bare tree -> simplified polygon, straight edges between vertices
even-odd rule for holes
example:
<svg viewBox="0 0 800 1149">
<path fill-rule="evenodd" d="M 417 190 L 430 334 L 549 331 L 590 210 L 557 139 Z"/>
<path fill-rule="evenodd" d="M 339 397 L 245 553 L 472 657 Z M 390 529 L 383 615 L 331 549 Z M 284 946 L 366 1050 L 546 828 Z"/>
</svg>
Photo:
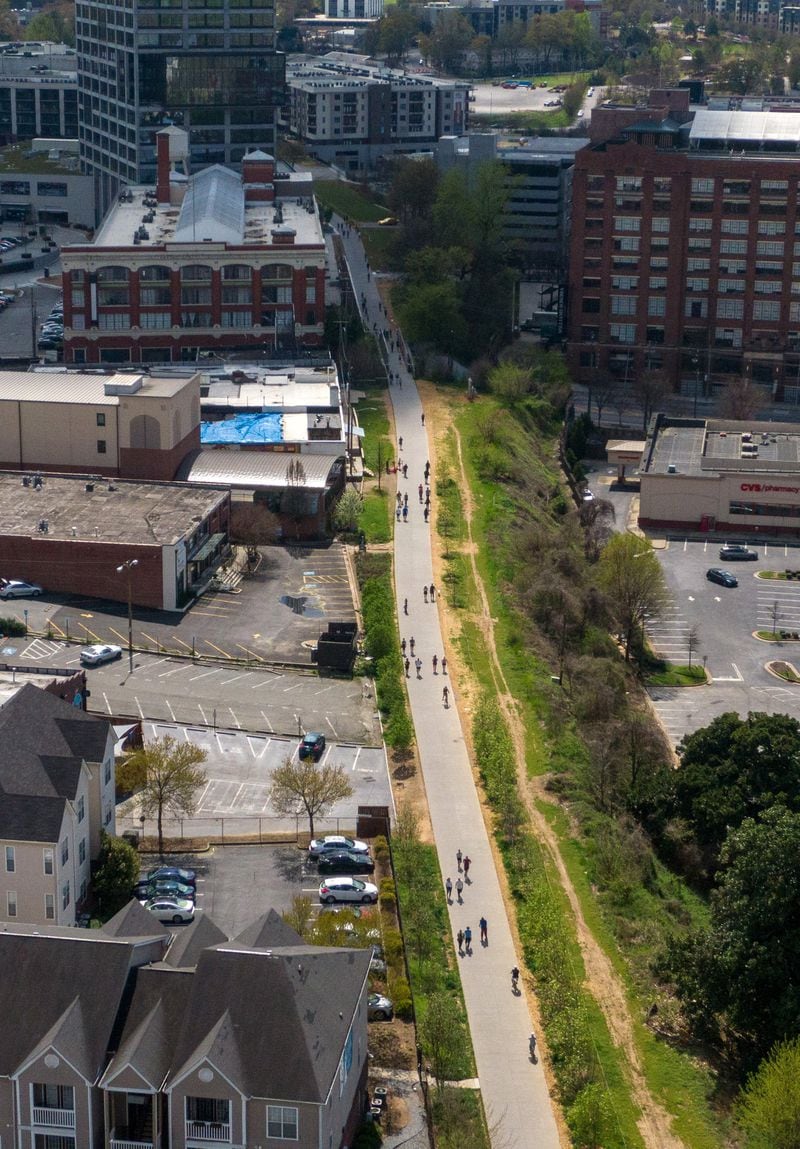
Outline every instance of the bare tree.
<svg viewBox="0 0 800 1149">
<path fill-rule="evenodd" d="M 281 509 L 295 523 L 296 533 L 307 508 L 306 487 L 306 475 L 303 463 L 299 457 L 289 462 L 286 469 L 286 487 L 282 500 Z"/>
<path fill-rule="evenodd" d="M 687 643 L 688 665 L 691 671 L 693 656 L 697 653 L 699 645 L 700 629 L 698 624 L 693 624 L 690 628 L 687 634 Z"/>
<path fill-rule="evenodd" d="M 269 793 L 269 800 L 278 813 L 294 816 L 304 810 L 309 822 L 310 837 L 314 838 L 314 826 L 315 818 L 323 816 L 332 805 L 352 796 L 353 790 L 342 766 L 316 763 L 312 758 L 296 759 L 288 757 L 273 773 Z"/>
<path fill-rule="evenodd" d="M 258 546 L 274 544 L 280 534 L 280 524 L 277 516 L 261 503 L 233 502 L 232 506 L 231 525 L 231 541 L 246 547 L 248 564 L 251 568 L 258 561 Z"/>
<path fill-rule="evenodd" d="M 632 387 L 632 394 L 642 410 L 643 430 L 646 434 L 651 417 L 663 400 L 669 393 L 671 389 L 668 377 L 661 371 L 645 370 L 635 378 Z"/>
<path fill-rule="evenodd" d="M 207 758 L 205 751 L 189 742 L 178 742 L 169 736 L 148 743 L 128 756 L 117 769 L 117 782 L 121 789 L 136 791 L 131 803 L 138 805 L 144 817 L 156 817 L 159 854 L 163 854 L 163 821 L 165 814 L 175 817 L 190 816 L 196 808 L 197 792 L 206 784 L 207 776 L 200 766 Z"/>
<path fill-rule="evenodd" d="M 769 402 L 769 397 L 767 388 L 753 383 L 750 378 L 740 378 L 727 385 L 721 403 L 721 417 L 739 421 L 753 419 L 757 412 Z"/>
<path fill-rule="evenodd" d="M 591 396 L 594 400 L 595 406 L 597 410 L 597 422 L 598 426 L 602 426 L 602 414 L 606 406 L 610 404 L 615 396 L 616 388 L 615 382 L 611 378 L 607 377 L 598 380 L 594 383 L 591 389 Z"/>
<path fill-rule="evenodd" d="M 589 561 L 596 562 L 602 548 L 612 535 L 615 518 L 615 509 L 610 500 L 596 498 L 589 502 L 583 502 L 579 509 L 580 520 L 585 532 L 585 552 Z"/>
</svg>

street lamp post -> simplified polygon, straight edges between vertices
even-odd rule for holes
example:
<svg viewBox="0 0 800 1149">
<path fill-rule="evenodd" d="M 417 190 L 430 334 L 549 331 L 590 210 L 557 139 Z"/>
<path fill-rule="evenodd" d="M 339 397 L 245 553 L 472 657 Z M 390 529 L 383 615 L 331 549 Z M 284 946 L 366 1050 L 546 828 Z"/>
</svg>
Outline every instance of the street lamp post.
<svg viewBox="0 0 800 1149">
<path fill-rule="evenodd" d="M 116 569 L 117 573 L 125 572 L 127 576 L 128 623 L 128 639 L 129 667 L 131 674 L 133 671 L 133 653 L 132 630 L 132 584 L 131 573 L 134 568 L 138 566 L 138 560 L 134 559 L 130 559 L 120 565 Z"/>
<path fill-rule="evenodd" d="M 695 355 L 692 358 L 692 362 L 695 368 L 695 382 L 694 391 L 693 416 L 695 419 L 697 415 L 697 401 L 700 382 L 700 368 L 699 357 Z"/>
</svg>

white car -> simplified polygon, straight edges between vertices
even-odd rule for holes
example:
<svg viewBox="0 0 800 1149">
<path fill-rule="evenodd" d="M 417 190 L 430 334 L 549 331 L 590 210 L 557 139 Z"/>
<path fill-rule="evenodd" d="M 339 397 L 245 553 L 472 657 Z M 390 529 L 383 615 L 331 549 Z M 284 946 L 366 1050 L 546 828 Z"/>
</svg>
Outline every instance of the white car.
<svg viewBox="0 0 800 1149">
<path fill-rule="evenodd" d="M 98 666 L 104 663 L 116 660 L 122 656 L 122 648 L 117 645 L 94 644 L 82 649 L 80 653 L 80 661 L 83 666 Z"/>
<path fill-rule="evenodd" d="M 309 846 L 309 854 L 313 857 L 317 857 L 326 852 L 347 850 L 358 853 L 367 853 L 369 849 L 368 843 L 342 835 L 328 835 L 319 839 L 312 839 Z"/>
<path fill-rule="evenodd" d="M 147 901 L 143 901 L 139 903 L 161 922 L 170 922 L 174 923 L 191 922 L 195 915 L 195 906 L 193 901 L 187 899 L 163 897 Z"/>
<path fill-rule="evenodd" d="M 0 598 L 7 599 L 22 597 L 39 597 L 42 593 L 42 587 L 37 584 L 32 584 L 22 580 L 2 580 L 0 587 Z"/>
<path fill-rule="evenodd" d="M 324 904 L 332 904 L 336 902 L 355 902 L 367 904 L 374 904 L 378 897 L 378 887 L 372 883 L 348 876 L 332 877 L 323 882 L 319 888 L 319 901 Z"/>
</svg>

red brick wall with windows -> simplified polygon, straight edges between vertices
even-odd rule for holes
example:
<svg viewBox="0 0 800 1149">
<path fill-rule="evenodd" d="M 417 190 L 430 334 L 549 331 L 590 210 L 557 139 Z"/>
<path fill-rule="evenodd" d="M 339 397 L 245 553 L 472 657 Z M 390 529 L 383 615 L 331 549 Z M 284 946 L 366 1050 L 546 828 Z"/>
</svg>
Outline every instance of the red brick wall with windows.
<svg viewBox="0 0 800 1149">
<path fill-rule="evenodd" d="M 131 558 L 138 559 L 138 564 L 131 582 L 133 604 L 160 610 L 163 606 L 162 552 L 160 547 L 72 540 L 52 539 L 45 536 L 26 537 L 14 535 L 0 535 L 0 551 L 7 569 L 14 572 L 14 577 L 39 583 L 46 591 L 110 599 L 114 601 L 127 603 L 127 580 L 116 572 L 116 567 Z"/>
</svg>

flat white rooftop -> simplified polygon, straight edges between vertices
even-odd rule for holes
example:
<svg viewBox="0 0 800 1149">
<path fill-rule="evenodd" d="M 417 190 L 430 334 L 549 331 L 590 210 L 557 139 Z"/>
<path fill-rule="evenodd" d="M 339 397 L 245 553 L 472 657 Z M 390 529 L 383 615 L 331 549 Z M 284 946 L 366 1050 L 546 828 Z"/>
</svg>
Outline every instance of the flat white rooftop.
<svg viewBox="0 0 800 1149">
<path fill-rule="evenodd" d="M 167 398 L 180 393 L 187 384 L 187 377 L 163 377 L 122 373 L 112 375 L 65 372 L 22 372 L 0 371 L 0 403 L 4 401 L 54 403 L 96 404 L 103 406 L 119 406 L 121 397 L 128 398 L 132 395 Z"/>
</svg>

